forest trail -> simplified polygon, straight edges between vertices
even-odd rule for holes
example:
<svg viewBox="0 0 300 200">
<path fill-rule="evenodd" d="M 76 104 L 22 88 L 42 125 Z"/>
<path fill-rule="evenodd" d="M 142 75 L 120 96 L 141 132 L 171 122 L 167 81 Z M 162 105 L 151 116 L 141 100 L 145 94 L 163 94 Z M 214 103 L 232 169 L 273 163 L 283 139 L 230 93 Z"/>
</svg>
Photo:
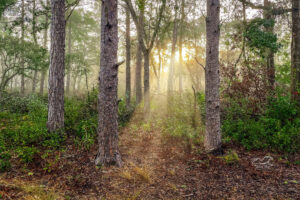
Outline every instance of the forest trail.
<svg viewBox="0 0 300 200">
<path fill-rule="evenodd" d="M 48 160 L 53 166 L 48 166 L 49 170 L 42 169 L 45 165 L 44 160 L 22 170 L 18 169 L 0 176 L 0 191 L 3 199 L 35 199 L 50 200 L 54 199 L 95 200 L 105 199 L 120 200 L 128 200 L 141 199 L 145 200 L 158 199 L 265 199 L 300 199 L 300 166 L 290 166 L 283 161 L 277 161 L 272 168 L 264 170 L 257 170 L 251 164 L 250 160 L 254 157 L 264 156 L 266 152 L 245 152 L 245 150 L 234 148 L 240 158 L 233 163 L 226 163 L 222 157 L 204 154 L 201 147 L 192 148 L 191 152 L 187 151 L 183 140 L 165 137 L 162 133 L 161 128 L 150 122 L 146 123 L 142 121 L 140 115 L 136 114 L 125 128 L 120 131 L 120 152 L 122 153 L 123 167 L 111 167 L 95 168 L 94 161 L 97 150 L 97 144 L 89 151 L 79 151 L 72 141 L 63 153 L 54 153 L 53 158 Z M 227 152 L 235 147 L 228 146 L 224 148 Z M 59 160 L 55 161 L 55 156 L 59 155 Z M 271 155 L 277 160 L 276 155 Z"/>
</svg>

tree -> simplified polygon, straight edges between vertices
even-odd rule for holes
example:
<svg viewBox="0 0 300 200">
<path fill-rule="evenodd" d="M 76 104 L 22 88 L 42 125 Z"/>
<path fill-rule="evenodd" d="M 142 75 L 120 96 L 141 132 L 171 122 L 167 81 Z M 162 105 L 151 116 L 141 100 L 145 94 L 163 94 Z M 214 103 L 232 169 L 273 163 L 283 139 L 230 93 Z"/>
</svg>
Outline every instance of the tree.
<svg viewBox="0 0 300 200">
<path fill-rule="evenodd" d="M 52 12 L 51 21 L 51 38 L 50 61 L 49 78 L 48 101 L 48 119 L 47 126 L 49 131 L 52 132 L 56 131 L 64 127 L 64 83 L 65 51 L 65 0 L 51 0 L 51 14 Z"/>
<path fill-rule="evenodd" d="M 102 0 L 101 25 L 101 44 L 100 65 L 99 88 L 99 102 L 98 109 L 99 113 L 98 130 L 98 141 L 99 145 L 98 152 L 95 162 L 96 165 L 114 165 L 121 166 L 122 162 L 118 147 L 118 82 L 118 68 L 121 63 L 117 63 L 118 41 L 118 0 Z"/>
<path fill-rule="evenodd" d="M 168 83 L 168 102 L 170 102 L 170 96 L 172 95 L 173 89 L 173 82 L 175 71 L 175 55 L 176 51 L 177 35 L 177 23 L 178 5 L 177 0 L 175 0 L 175 7 L 174 5 L 175 11 L 175 15 L 173 25 L 173 31 L 172 42 L 171 57 L 169 70 Z"/>
<path fill-rule="evenodd" d="M 24 42 L 25 22 L 24 23 L 25 17 L 25 9 L 24 0 L 22 0 L 21 11 L 22 14 L 21 19 L 21 38 L 22 42 Z M 21 94 L 24 95 L 25 95 L 25 81 L 24 72 L 22 72 L 21 75 Z M 24 68 L 24 60 L 25 59 L 21 58 L 21 68 Z"/>
<path fill-rule="evenodd" d="M 44 48 L 47 48 L 48 34 L 48 25 L 49 17 L 48 12 L 46 12 L 45 15 L 45 21 L 44 38 L 44 45 L 43 43 Z M 43 95 L 44 91 L 44 87 L 45 79 L 47 71 L 47 67 L 46 69 L 43 69 L 41 73 L 40 88 L 40 95 Z M 46 0 L 46 10 L 48 10 L 49 4 L 50 4 L 49 0 Z"/>
<path fill-rule="evenodd" d="M 130 105 L 131 93 L 131 66 L 130 68 L 131 62 L 131 49 L 130 32 L 130 12 L 127 6 L 126 9 L 126 90 L 125 94 L 126 100 L 126 105 L 128 109 Z"/>
<path fill-rule="evenodd" d="M 210 152 L 218 151 L 221 147 L 221 141 L 220 118 L 220 99 L 219 95 L 220 83 L 219 53 L 220 22 L 220 4 L 219 0 L 207 0 L 207 7 L 206 30 L 206 39 L 207 37 L 206 46 L 206 58 L 205 79 L 206 111 L 206 129 L 204 145 L 206 150 Z"/>
<path fill-rule="evenodd" d="M 295 100 L 299 103 L 300 101 L 300 33 L 300 4 L 299 0 L 293 0 L 292 3 L 292 35 L 291 56 L 291 72 L 292 78 L 291 76 L 292 82 L 291 86 L 292 98 Z"/>
<path fill-rule="evenodd" d="M 158 12 L 154 26 L 153 32 L 152 35 L 148 35 L 146 38 L 145 30 L 144 21 L 144 14 L 146 2 L 143 0 L 138 1 L 138 6 L 140 11 L 140 15 L 138 16 L 136 11 L 134 9 L 131 0 L 124 0 L 126 3 L 130 11 L 131 15 L 136 27 L 138 36 L 138 42 L 144 56 L 144 111 L 145 115 L 148 115 L 150 111 L 150 75 L 149 64 L 150 54 L 153 48 L 155 40 L 159 31 L 161 22 L 163 16 L 163 12 L 165 9 L 166 4 L 166 0 L 162 0 L 162 4 Z M 151 38 L 148 40 L 146 39 Z M 135 89 L 138 90 L 138 88 Z"/>
</svg>

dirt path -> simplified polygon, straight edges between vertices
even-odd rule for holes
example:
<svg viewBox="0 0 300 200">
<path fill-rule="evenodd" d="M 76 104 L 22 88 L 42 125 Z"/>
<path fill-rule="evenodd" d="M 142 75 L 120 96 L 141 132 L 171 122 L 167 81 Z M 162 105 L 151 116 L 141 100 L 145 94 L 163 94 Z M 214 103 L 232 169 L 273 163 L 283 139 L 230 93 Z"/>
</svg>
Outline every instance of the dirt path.
<svg viewBox="0 0 300 200">
<path fill-rule="evenodd" d="M 222 158 L 201 153 L 201 147 L 193 148 L 191 153 L 186 153 L 181 139 L 167 139 L 162 136 L 160 128 L 141 123 L 138 119 L 134 119 L 120 134 L 120 149 L 125 165 L 121 168 L 114 167 L 97 169 L 93 163 L 96 152 L 96 144 L 90 152 L 81 152 L 71 143 L 67 147 L 65 152 L 60 154 L 60 161 L 54 162 L 50 170 L 43 170 L 44 162 L 37 162 L 32 166 L 28 166 L 27 169 L 15 168 L 10 172 L 0 176 L 0 193 L 3 199 L 67 199 L 82 200 L 87 199 L 91 200 L 110 199 L 116 200 L 151 199 L 257 199 L 300 199 L 300 167 L 279 159 L 279 155 L 272 155 L 275 161 L 270 169 L 258 170 L 250 162 L 252 158 L 265 156 L 268 152 L 246 152 L 242 149 L 231 146 L 224 148 L 227 152 L 231 149 L 235 149 L 239 158 L 233 163 L 229 164 Z"/>
</svg>

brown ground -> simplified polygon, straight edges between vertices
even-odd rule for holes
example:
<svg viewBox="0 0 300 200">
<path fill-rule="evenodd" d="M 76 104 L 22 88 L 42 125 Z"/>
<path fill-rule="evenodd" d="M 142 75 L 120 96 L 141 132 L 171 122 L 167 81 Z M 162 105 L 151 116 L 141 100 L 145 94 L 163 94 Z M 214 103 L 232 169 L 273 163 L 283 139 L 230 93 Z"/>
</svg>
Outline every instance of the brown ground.
<svg viewBox="0 0 300 200">
<path fill-rule="evenodd" d="M 286 160 L 279 160 L 280 156 L 261 151 L 257 152 L 247 152 L 240 148 L 228 145 L 224 150 L 235 149 L 240 159 L 233 164 L 227 164 L 223 158 L 202 153 L 200 147 L 195 148 L 189 153 L 185 151 L 185 147 L 180 140 L 162 138 L 159 128 L 153 128 L 149 131 L 129 125 L 120 132 L 120 147 L 125 165 L 121 169 L 116 167 L 97 169 L 93 163 L 96 151 L 95 146 L 89 153 L 76 150 L 74 145 L 69 145 L 64 153 L 58 154 L 61 158 L 55 162 L 55 157 L 48 159 L 48 167 L 44 161 L 36 161 L 35 165 L 29 166 L 25 169 L 14 166 L 13 171 L 0 175 L 0 193 L 3 199 L 70 199 L 74 200 L 95 199 L 175 199 L 284 199 L 300 199 L 300 165 L 291 164 Z M 263 157 L 268 154 L 274 157 L 274 166 L 269 169 L 257 170 L 251 163 L 251 158 L 258 157 Z M 51 170 L 42 170 L 46 167 Z"/>
</svg>

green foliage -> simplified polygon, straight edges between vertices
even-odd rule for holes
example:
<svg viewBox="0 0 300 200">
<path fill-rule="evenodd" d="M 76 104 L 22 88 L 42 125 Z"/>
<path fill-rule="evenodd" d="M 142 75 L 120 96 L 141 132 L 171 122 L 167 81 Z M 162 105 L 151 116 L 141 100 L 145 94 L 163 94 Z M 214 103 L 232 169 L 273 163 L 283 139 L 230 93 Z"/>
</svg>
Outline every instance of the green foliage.
<svg viewBox="0 0 300 200">
<path fill-rule="evenodd" d="M 272 29 L 275 23 L 274 20 L 267 20 L 259 18 L 255 18 L 248 24 L 244 33 L 245 38 L 247 39 L 247 43 L 252 51 L 263 57 L 265 52 L 269 49 L 274 52 L 274 53 L 278 51 L 281 45 L 277 43 L 277 37 L 276 35 L 272 33 L 267 31 L 267 29 Z"/>
<path fill-rule="evenodd" d="M 203 130 L 203 126 L 201 124 L 198 113 L 198 108 L 194 109 L 193 105 L 195 100 L 202 102 L 203 98 L 200 94 L 198 94 L 196 100 L 193 94 L 189 93 L 185 93 L 181 95 L 183 96 L 178 95 L 174 95 L 170 101 L 169 100 L 169 105 L 167 117 L 162 117 L 162 121 L 159 124 L 160 127 L 162 127 L 163 133 L 166 136 L 170 136 L 176 138 L 180 138 L 184 141 L 189 145 L 191 145 L 190 142 L 193 141 L 195 142 L 199 140 L 200 134 Z"/>
<path fill-rule="evenodd" d="M 1 0 L 0 3 L 0 19 L 3 13 L 9 6 L 13 5 L 16 1 L 17 0 Z"/>
<path fill-rule="evenodd" d="M 234 164 L 239 162 L 239 157 L 236 151 L 231 151 L 230 149 L 229 153 L 222 157 L 223 160 L 228 164 Z"/>
<path fill-rule="evenodd" d="M 32 146 L 32 147 L 25 146 L 23 147 L 19 147 L 17 150 L 18 156 L 21 160 L 22 161 L 27 164 L 33 161 L 34 157 L 39 151 L 37 148 Z"/>
<path fill-rule="evenodd" d="M 8 171 L 11 167 L 10 158 L 11 160 L 11 155 L 9 153 L 5 152 L 0 152 L 0 172 Z"/>
<path fill-rule="evenodd" d="M 275 151 L 292 153 L 299 151 L 300 143 L 300 129 L 299 108 L 295 103 L 291 102 L 289 96 L 278 96 L 278 97 L 270 99 L 268 104 L 265 109 L 265 112 L 257 116 L 253 116 L 251 112 L 245 110 L 247 106 L 240 106 L 233 103 L 225 112 L 225 117 L 223 121 L 222 130 L 225 135 L 230 137 L 235 141 L 239 142 L 246 148 L 250 150 L 253 149 L 269 149 Z M 245 104 L 248 101 L 244 101 Z M 232 114 L 236 112 L 236 115 Z"/>
</svg>

